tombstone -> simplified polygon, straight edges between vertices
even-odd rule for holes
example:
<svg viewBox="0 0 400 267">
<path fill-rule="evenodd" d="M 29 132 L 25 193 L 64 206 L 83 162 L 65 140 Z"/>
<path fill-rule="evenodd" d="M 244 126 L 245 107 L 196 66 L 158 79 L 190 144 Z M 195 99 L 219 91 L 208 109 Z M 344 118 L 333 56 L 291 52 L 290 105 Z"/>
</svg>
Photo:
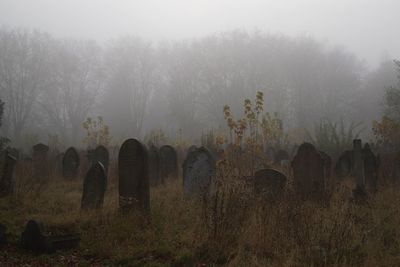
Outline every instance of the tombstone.
<svg viewBox="0 0 400 267">
<path fill-rule="evenodd" d="M 364 171 L 366 187 L 370 192 L 376 192 L 377 188 L 378 180 L 378 171 L 379 163 L 377 158 L 371 150 L 368 143 L 366 143 L 362 151 L 364 162 Z"/>
<path fill-rule="evenodd" d="M 177 158 L 177 154 L 175 150 L 172 146 L 168 145 L 165 145 L 160 148 L 160 169 L 161 181 L 164 182 L 169 178 L 177 178 L 178 174 L 177 167 L 178 163 Z"/>
<path fill-rule="evenodd" d="M 147 211 L 150 211 L 150 194 L 149 189 L 148 156 L 145 146 L 136 139 L 127 139 L 120 148 L 118 159 L 119 183 L 119 205 L 122 211 L 126 211 L 137 208 Z"/>
<path fill-rule="evenodd" d="M 104 167 L 101 162 L 97 162 L 92 164 L 84 180 L 83 189 L 83 193 L 81 203 L 81 209 L 85 210 L 90 209 L 98 209 L 102 208 L 103 204 L 107 181 Z"/>
<path fill-rule="evenodd" d="M 311 143 L 303 143 L 299 148 L 295 157 L 292 162 L 293 174 L 294 174 L 293 179 L 295 191 L 297 192 L 302 199 L 316 200 L 320 200 L 325 198 L 325 183 L 326 183 L 324 175 L 324 163 L 323 159 L 320 154 Z"/>
<path fill-rule="evenodd" d="M 97 148 L 93 151 L 93 155 L 92 162 L 97 162 L 97 161 L 101 162 L 104 167 L 105 172 L 106 176 L 108 175 L 109 163 L 109 154 L 108 150 L 104 146 L 100 145 L 96 147 Z"/>
<path fill-rule="evenodd" d="M 5 161 L 4 163 L 2 176 L 0 182 L 0 197 L 4 197 L 13 194 L 15 189 L 15 174 L 16 158 L 12 156 L 7 152 L 5 154 Z"/>
<path fill-rule="evenodd" d="M 149 179 L 150 185 L 157 185 L 161 183 L 160 176 L 160 159 L 159 152 L 156 146 L 152 145 L 150 145 L 148 151 L 149 174 Z"/>
<path fill-rule="evenodd" d="M 256 194 L 262 194 L 270 199 L 275 199 L 280 197 L 283 193 L 286 183 L 287 179 L 285 175 L 278 171 L 273 169 L 262 169 L 257 171 L 254 175 L 254 190 Z"/>
<path fill-rule="evenodd" d="M 339 157 L 335 166 L 335 175 L 339 178 L 347 177 L 347 176 L 351 175 L 352 170 L 354 163 L 354 156 L 352 151 L 348 150 L 347 150 Z"/>
<path fill-rule="evenodd" d="M 34 168 L 34 177 L 37 179 L 41 180 L 45 180 L 49 176 L 48 161 L 47 153 L 48 155 L 49 148 L 47 145 L 41 144 L 36 144 L 33 148 L 33 157 L 32 157 Z"/>
<path fill-rule="evenodd" d="M 187 195 L 207 195 L 211 190 L 213 180 L 215 176 L 216 172 L 215 160 L 210 151 L 204 147 L 200 147 L 200 148 L 196 150 L 189 153 L 186 158 L 183 164 L 183 181 L 184 193 Z"/>
<path fill-rule="evenodd" d="M 75 247 L 79 245 L 80 239 L 80 233 L 70 233 L 70 230 L 62 229 L 47 229 L 43 223 L 33 220 L 29 220 L 21 236 L 21 243 L 23 248 L 33 251 L 43 253 L 52 253 L 58 250 L 70 249 Z"/>
<path fill-rule="evenodd" d="M 189 147 L 187 151 L 187 155 L 188 154 L 197 150 L 197 146 L 195 145 L 193 145 Z"/>
<path fill-rule="evenodd" d="M 67 179 L 75 179 L 78 175 L 79 171 L 80 161 L 79 155 L 76 150 L 75 148 L 71 147 L 66 150 L 66 151 L 63 156 L 62 161 L 62 173 L 64 178 Z"/>
<path fill-rule="evenodd" d="M 279 164 L 280 166 L 281 162 L 282 161 L 286 161 L 290 159 L 289 154 L 284 150 L 277 150 L 279 151 L 275 154 L 274 161 L 275 164 Z"/>
</svg>

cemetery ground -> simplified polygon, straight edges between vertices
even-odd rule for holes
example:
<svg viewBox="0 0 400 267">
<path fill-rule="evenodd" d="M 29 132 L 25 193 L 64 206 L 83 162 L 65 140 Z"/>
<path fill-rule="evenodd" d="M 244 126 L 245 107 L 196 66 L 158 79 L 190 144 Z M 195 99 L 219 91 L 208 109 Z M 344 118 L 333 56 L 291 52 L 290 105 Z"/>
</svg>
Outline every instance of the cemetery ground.
<svg viewBox="0 0 400 267">
<path fill-rule="evenodd" d="M 219 194 L 209 199 L 184 197 L 181 178 L 171 179 L 158 186 L 152 186 L 150 190 L 151 211 L 148 215 L 137 212 L 122 214 L 118 208 L 118 179 L 115 170 L 111 168 L 102 211 L 80 211 L 83 178 L 67 181 L 56 174 L 43 183 L 31 183 L 25 178 L 31 176 L 19 168 L 17 172 L 16 196 L 0 199 L 0 221 L 8 228 L 8 244 L 0 248 L 0 266 L 398 266 L 400 262 L 400 191 L 392 186 L 384 186 L 364 203 L 352 202 L 352 179 L 344 179 L 337 185 L 328 202 L 323 203 L 300 200 L 293 195 L 289 186 L 280 200 L 270 201 L 256 197 L 242 181 L 228 181 Z M 19 245 L 21 233 L 30 218 L 65 229 L 70 228 L 81 233 L 81 241 L 78 248 L 49 254 L 36 254 L 22 249 Z"/>
</svg>

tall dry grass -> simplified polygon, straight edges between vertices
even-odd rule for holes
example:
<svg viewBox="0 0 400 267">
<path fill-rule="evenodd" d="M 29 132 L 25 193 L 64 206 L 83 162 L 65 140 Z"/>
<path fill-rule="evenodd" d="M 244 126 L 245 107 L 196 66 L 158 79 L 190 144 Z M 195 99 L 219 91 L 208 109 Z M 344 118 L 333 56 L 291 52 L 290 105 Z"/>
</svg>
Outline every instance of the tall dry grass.
<svg viewBox="0 0 400 267">
<path fill-rule="evenodd" d="M 54 170 L 45 183 L 35 183 L 32 179 L 29 163 L 18 165 L 17 178 L 17 191 L 15 196 L 0 200 L 0 222 L 5 223 L 9 230 L 11 243 L 17 244 L 21 232 L 26 222 L 32 218 L 40 220 L 50 225 L 71 225 L 83 234 L 79 250 L 65 253 L 73 253 L 84 259 L 97 259 L 99 265 L 103 263 L 109 266 L 400 266 L 400 193 L 397 187 L 385 185 L 375 196 L 371 196 L 366 204 L 360 205 L 352 201 L 352 186 L 348 179 L 337 184 L 328 203 L 305 202 L 298 199 L 289 186 L 280 200 L 273 201 L 254 195 L 248 181 L 236 172 L 228 165 L 219 167 L 217 178 L 218 182 L 212 195 L 208 198 L 196 197 L 190 198 L 183 196 L 181 179 L 169 180 L 165 185 L 151 188 L 151 213 L 149 217 L 138 213 L 122 214 L 118 213 L 118 201 L 117 178 L 112 170 L 110 175 L 103 210 L 99 212 L 80 213 L 80 206 L 83 180 L 79 179 L 75 181 L 64 181 Z"/>
</svg>

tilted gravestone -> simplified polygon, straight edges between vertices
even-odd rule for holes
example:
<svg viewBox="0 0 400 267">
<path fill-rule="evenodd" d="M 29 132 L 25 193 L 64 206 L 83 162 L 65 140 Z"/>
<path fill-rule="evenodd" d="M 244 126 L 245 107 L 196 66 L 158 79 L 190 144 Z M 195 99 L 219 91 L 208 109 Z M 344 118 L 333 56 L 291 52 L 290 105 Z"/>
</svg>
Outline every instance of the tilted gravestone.
<svg viewBox="0 0 400 267">
<path fill-rule="evenodd" d="M 171 146 L 169 145 L 165 145 L 160 148 L 160 170 L 161 178 L 162 182 L 164 182 L 169 178 L 177 178 L 178 174 L 177 168 L 178 162 L 176 150 Z"/>
<path fill-rule="evenodd" d="M 200 147 L 200 148 L 196 150 L 189 153 L 186 158 L 183 164 L 183 172 L 184 176 L 183 179 L 184 193 L 187 195 L 201 195 L 208 194 L 211 190 L 212 185 L 216 172 L 215 160 L 210 151 L 204 147 Z"/>
<path fill-rule="evenodd" d="M 79 172 L 80 160 L 79 155 L 76 150 L 75 148 L 71 147 L 66 150 L 66 151 L 63 156 L 62 161 L 62 173 L 64 178 L 67 179 L 73 179 L 77 177 Z"/>
<path fill-rule="evenodd" d="M 16 158 L 12 156 L 7 152 L 6 151 L 5 158 L 2 176 L 0 182 L 0 197 L 2 197 L 10 195 L 14 193 L 15 187 L 15 174 Z"/>
<path fill-rule="evenodd" d="M 268 198 L 273 199 L 280 197 L 283 193 L 286 183 L 287 179 L 285 175 L 278 171 L 273 169 L 262 169 L 257 171 L 254 175 L 254 190 L 256 194 L 262 194 L 268 196 Z"/>
<path fill-rule="evenodd" d="M 48 155 L 49 148 L 47 145 L 41 144 L 36 144 L 33 148 L 33 155 L 32 157 L 34 169 L 34 177 L 37 179 L 41 180 L 45 180 L 49 176 Z"/>
<path fill-rule="evenodd" d="M 148 164 L 148 155 L 145 146 L 136 139 L 127 139 L 122 145 L 119 152 L 118 160 L 119 182 L 119 205 L 122 211 L 126 211 L 137 208 L 147 211 L 150 211 L 150 198 Z"/>
<path fill-rule="evenodd" d="M 319 200 L 325 198 L 325 186 L 324 167 L 324 163 L 323 159 L 320 154 L 311 143 L 303 143 L 299 148 L 295 157 L 292 162 L 294 187 L 296 192 L 302 199 Z"/>
<path fill-rule="evenodd" d="M 149 180 L 151 185 L 156 185 L 161 183 L 160 176 L 160 159 L 159 152 L 156 146 L 152 145 L 150 145 L 148 150 L 149 176 Z"/>
<path fill-rule="evenodd" d="M 379 163 L 377 158 L 371 150 L 368 143 L 366 143 L 362 151 L 364 162 L 364 169 L 365 181 L 367 190 L 371 192 L 375 192 L 377 190 L 378 178 L 378 173 Z"/>
<path fill-rule="evenodd" d="M 92 163 L 93 162 L 97 162 L 97 161 L 101 162 L 104 167 L 106 176 L 108 175 L 109 163 L 109 153 L 106 147 L 105 147 L 101 145 L 97 146 L 93 153 Z"/>
<path fill-rule="evenodd" d="M 104 167 L 101 162 L 97 162 L 92 164 L 84 180 L 82 197 L 81 204 L 81 209 L 85 210 L 90 209 L 97 209 L 102 208 L 104 200 L 104 196 L 106 188 L 107 180 Z"/>
</svg>

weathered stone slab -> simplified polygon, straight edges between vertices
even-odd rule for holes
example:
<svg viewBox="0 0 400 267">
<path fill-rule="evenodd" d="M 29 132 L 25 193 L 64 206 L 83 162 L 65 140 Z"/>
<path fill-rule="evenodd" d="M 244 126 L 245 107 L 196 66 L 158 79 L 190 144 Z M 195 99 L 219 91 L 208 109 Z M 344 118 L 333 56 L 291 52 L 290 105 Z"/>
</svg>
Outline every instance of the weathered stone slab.
<svg viewBox="0 0 400 267">
<path fill-rule="evenodd" d="M 104 167 L 101 162 L 97 162 L 92 164 L 84 180 L 83 189 L 83 193 L 81 203 L 81 209 L 98 209 L 102 208 L 104 200 L 104 196 L 106 188 L 107 180 L 105 173 Z"/>
<path fill-rule="evenodd" d="M 119 182 L 119 204 L 121 209 L 126 211 L 132 209 L 139 208 L 146 211 L 150 211 L 150 197 L 149 184 L 148 161 L 148 155 L 145 146 L 136 139 L 127 139 L 120 148 L 118 160 Z"/>
<path fill-rule="evenodd" d="M 168 178 L 172 178 L 174 179 L 178 177 L 178 172 L 177 168 L 178 164 L 178 160 L 176 151 L 172 146 L 168 145 L 165 145 L 161 147 L 159 152 L 160 156 L 160 169 L 161 179 L 164 183 Z"/>
<path fill-rule="evenodd" d="M 207 194 L 210 192 L 212 185 L 216 172 L 215 160 L 210 151 L 204 147 L 200 147 L 200 148 L 196 150 L 189 153 L 186 158 L 183 165 L 184 183 L 184 193 L 187 195 L 202 195 Z"/>
</svg>

